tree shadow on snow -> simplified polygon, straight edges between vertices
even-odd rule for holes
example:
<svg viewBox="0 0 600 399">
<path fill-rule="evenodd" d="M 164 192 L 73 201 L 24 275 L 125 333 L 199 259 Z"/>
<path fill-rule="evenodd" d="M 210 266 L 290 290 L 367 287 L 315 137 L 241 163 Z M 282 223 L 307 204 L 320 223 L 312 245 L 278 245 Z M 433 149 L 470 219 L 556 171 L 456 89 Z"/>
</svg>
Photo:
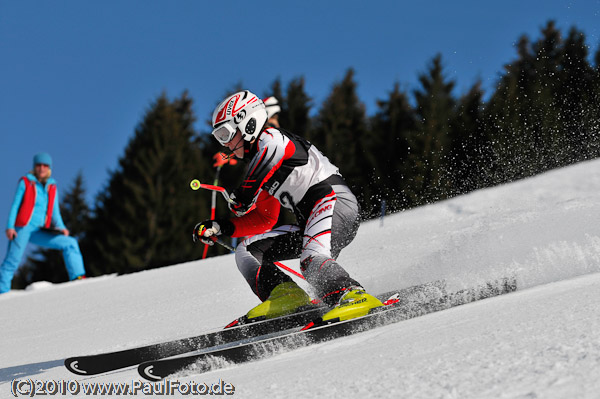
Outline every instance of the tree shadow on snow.
<svg viewBox="0 0 600 399">
<path fill-rule="evenodd" d="M 64 365 L 64 359 L 57 360 L 35 363 L 27 364 L 23 365 L 4 368 L 0 368 L 0 383 L 11 381 L 15 379 L 20 379 L 30 377 L 34 375 L 39 374 L 47 370 Z"/>
</svg>

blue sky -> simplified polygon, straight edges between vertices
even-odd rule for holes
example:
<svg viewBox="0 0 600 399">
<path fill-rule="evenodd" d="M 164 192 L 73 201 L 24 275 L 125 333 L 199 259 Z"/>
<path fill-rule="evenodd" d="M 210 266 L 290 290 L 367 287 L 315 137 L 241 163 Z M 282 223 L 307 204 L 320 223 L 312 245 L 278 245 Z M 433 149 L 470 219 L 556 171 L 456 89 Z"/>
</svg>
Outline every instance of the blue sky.
<svg viewBox="0 0 600 399">
<path fill-rule="evenodd" d="M 456 81 L 456 95 L 466 92 L 479 78 L 489 94 L 505 64 L 516 58 L 514 44 L 523 33 L 536 40 L 547 21 L 553 18 L 564 34 L 573 25 L 584 32 L 592 55 L 600 43 L 600 0 L 546 1 L 507 0 L 502 2 L 466 1 L 306 1 L 300 2 L 266 1 L 134 0 L 97 2 L 76 0 L 46 1 L 0 0 L 0 159 L 2 163 L 0 170 L 0 223 L 4 228 L 18 178 L 30 169 L 34 153 L 46 150 L 54 157 L 53 175 L 64 193 L 80 170 L 84 173 L 89 203 L 107 182 L 134 131 L 149 106 L 163 91 L 172 98 L 187 90 L 194 101 L 198 128 L 202 127 L 225 92 L 238 83 L 263 96 L 277 77 L 286 86 L 293 78 L 304 77 L 306 93 L 312 97 L 315 111 L 350 67 L 354 68 L 360 98 L 372 116 L 377 99 L 385 99 L 397 81 L 408 93 L 419 87 L 417 78 L 436 54 L 441 52 L 447 78 Z M 0 257 L 4 259 L 6 238 L 1 238 Z M 206 214 L 190 215 L 190 225 Z"/>
</svg>

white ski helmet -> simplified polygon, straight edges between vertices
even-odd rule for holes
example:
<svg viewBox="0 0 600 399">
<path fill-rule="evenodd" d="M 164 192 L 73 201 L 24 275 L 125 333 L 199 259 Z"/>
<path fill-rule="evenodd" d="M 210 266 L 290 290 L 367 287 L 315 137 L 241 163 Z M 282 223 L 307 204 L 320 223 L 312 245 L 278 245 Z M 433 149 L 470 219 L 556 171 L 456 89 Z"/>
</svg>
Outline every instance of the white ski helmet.
<svg viewBox="0 0 600 399">
<path fill-rule="evenodd" d="M 261 99 L 249 91 L 245 90 L 234 94 L 228 97 L 217 106 L 212 117 L 213 135 L 223 146 L 232 140 L 235 134 L 237 129 L 239 129 L 244 140 L 250 142 L 254 140 L 260 133 L 267 120 L 267 112 L 264 104 Z"/>
<path fill-rule="evenodd" d="M 265 105 L 268 117 L 269 118 L 270 118 L 277 114 L 281 112 L 281 108 L 279 104 L 279 102 L 276 97 L 272 96 L 263 99 L 263 101 Z"/>
</svg>

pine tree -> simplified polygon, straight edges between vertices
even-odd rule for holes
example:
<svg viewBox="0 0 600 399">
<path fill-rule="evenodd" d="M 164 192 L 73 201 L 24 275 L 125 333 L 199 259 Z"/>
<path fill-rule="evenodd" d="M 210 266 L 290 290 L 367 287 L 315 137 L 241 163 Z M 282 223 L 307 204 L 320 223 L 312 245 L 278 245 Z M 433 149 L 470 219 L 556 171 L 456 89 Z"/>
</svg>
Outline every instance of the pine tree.
<svg viewBox="0 0 600 399">
<path fill-rule="evenodd" d="M 270 90 L 270 94 L 266 94 L 266 95 L 262 97 L 265 98 L 269 96 L 273 96 L 277 98 L 280 103 L 281 104 L 279 105 L 284 104 L 285 100 L 283 96 L 282 86 L 280 78 L 277 78 L 272 84 Z"/>
<path fill-rule="evenodd" d="M 600 117 L 600 110 L 595 99 L 598 92 L 594 90 L 594 70 L 588 61 L 588 51 L 584 34 L 573 27 L 564 41 L 563 52 L 558 74 L 561 86 L 556 95 L 561 114 L 560 126 L 563 132 L 564 142 L 561 165 L 588 159 L 598 155 L 598 136 L 593 133 Z"/>
<path fill-rule="evenodd" d="M 497 90 L 486 107 L 486 129 L 494 134 L 494 183 L 499 183 L 529 176 L 557 167 L 561 167 L 588 157 L 587 150 L 594 147 L 587 144 L 593 142 L 594 121 L 593 90 L 593 72 L 587 61 L 587 51 L 583 34 L 572 28 L 567 39 L 563 40 L 553 21 L 549 21 L 543 29 L 541 38 L 531 45 L 526 35 L 520 39 L 518 47 L 518 58 L 506 67 L 507 72 L 501 79 Z"/>
<path fill-rule="evenodd" d="M 446 170 L 451 186 L 450 196 L 466 193 L 486 186 L 487 163 L 491 155 L 491 142 L 484 129 L 483 122 L 483 94 L 480 81 L 471 88 L 469 92 L 459 99 L 451 127 L 448 161 Z"/>
<path fill-rule="evenodd" d="M 66 194 L 63 199 L 61 206 L 61 213 L 63 220 L 71 235 L 81 240 L 89 224 L 90 214 L 90 209 L 85 198 L 86 195 L 85 184 L 81 170 L 76 177 L 73 186 Z"/>
<path fill-rule="evenodd" d="M 413 179 L 408 181 L 405 190 L 412 204 L 417 205 L 432 202 L 446 198 L 451 191 L 451 183 L 446 172 L 449 163 L 448 159 L 450 147 L 452 142 L 450 125 L 454 115 L 455 101 L 451 93 L 455 85 L 453 81 L 447 82 L 443 74 L 441 55 L 437 55 L 433 59 L 426 73 L 421 74 L 419 78 L 422 88 L 414 91 L 416 102 L 416 112 L 418 117 L 417 128 L 409 139 L 410 147 L 410 153 L 408 158 L 410 173 Z"/>
<path fill-rule="evenodd" d="M 595 158 L 600 157 L 600 46 L 594 56 L 594 67 L 592 73 L 592 84 L 590 88 L 592 92 L 589 107 L 587 111 L 588 118 L 589 140 L 588 158 Z"/>
<path fill-rule="evenodd" d="M 554 22 L 550 21 L 542 31 L 542 38 L 534 44 L 533 49 L 535 57 L 533 85 L 530 92 L 526 93 L 531 105 L 526 132 L 531 150 L 529 163 L 533 166 L 532 174 L 560 166 L 565 164 L 563 157 L 564 133 L 561 128 L 561 121 L 562 117 L 557 98 L 561 85 L 559 72 L 563 54 L 561 33 L 556 29 Z"/>
<path fill-rule="evenodd" d="M 315 128 L 309 131 L 307 135 L 309 140 L 314 144 L 337 166 L 351 188 L 359 198 L 362 205 L 364 200 L 370 198 L 370 193 L 365 190 L 368 185 L 369 166 L 365 152 L 365 148 L 362 144 L 366 141 L 369 133 L 367 126 L 365 106 L 361 103 L 356 92 L 356 84 L 354 80 L 354 71 L 350 68 L 341 82 L 334 85 L 332 92 L 325 101 L 315 120 Z"/>
<path fill-rule="evenodd" d="M 303 136 L 307 134 L 311 127 L 310 111 L 312 104 L 312 100 L 306 93 L 304 89 L 304 78 L 298 78 L 291 81 L 287 87 L 285 101 L 285 106 L 282 110 L 280 121 L 281 126 L 290 131 L 296 134 Z"/>
<path fill-rule="evenodd" d="M 534 115 L 536 108 L 532 98 L 536 85 L 536 58 L 531 49 L 531 43 L 528 37 L 524 35 L 519 39 L 517 47 L 518 58 L 505 66 L 506 73 L 501 77 L 497 89 L 486 106 L 485 115 L 486 130 L 493 134 L 493 156 L 488 175 L 492 186 L 493 185 L 529 176 L 535 173 L 535 167 L 532 160 L 536 157 L 536 149 L 534 140 L 536 127 L 540 124 Z"/>
<path fill-rule="evenodd" d="M 193 244 L 190 236 L 193 226 L 198 220 L 199 209 L 211 209 L 207 201 L 189 188 L 189 182 L 194 178 L 209 176 L 210 159 L 203 159 L 199 150 L 193 141 L 195 135 L 193 124 L 195 119 L 192 109 L 192 101 L 185 92 L 181 97 L 170 102 L 164 93 L 152 105 L 139 125 L 120 160 L 118 169 L 112 172 L 108 185 L 96 200 L 95 213 L 89 230 L 84 239 L 84 257 L 89 269 L 95 274 L 135 271 L 183 262 L 199 258 L 201 254 L 201 248 Z"/>
<path fill-rule="evenodd" d="M 367 147 L 367 158 L 373 166 L 373 172 L 370 178 L 373 192 L 377 194 L 372 203 L 370 214 L 375 217 L 379 211 L 378 202 L 385 200 L 387 209 L 395 211 L 409 207 L 410 203 L 403 190 L 405 181 L 409 177 L 407 168 L 409 151 L 409 135 L 416 130 L 416 116 L 406 93 L 400 90 L 400 86 L 397 82 L 387 100 L 377 100 L 378 110 L 371 122 L 372 139 L 363 144 Z"/>
</svg>

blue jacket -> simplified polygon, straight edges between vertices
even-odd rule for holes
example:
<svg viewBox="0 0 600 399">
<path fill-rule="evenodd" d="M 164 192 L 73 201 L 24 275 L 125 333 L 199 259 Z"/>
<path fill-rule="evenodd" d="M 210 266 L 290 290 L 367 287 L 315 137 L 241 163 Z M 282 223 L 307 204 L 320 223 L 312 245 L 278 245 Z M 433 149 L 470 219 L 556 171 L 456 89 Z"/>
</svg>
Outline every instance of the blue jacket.
<svg viewBox="0 0 600 399">
<path fill-rule="evenodd" d="M 28 180 L 35 182 L 36 193 L 34 206 L 32 215 L 27 226 L 31 226 L 39 228 L 44 227 L 45 218 L 46 218 L 49 197 L 47 187 L 51 184 L 56 184 L 56 182 L 51 176 L 47 181 L 45 185 L 37 181 L 36 177 L 31 172 L 26 175 Z M 22 203 L 26 188 L 24 180 L 20 178 L 17 189 L 10 211 L 7 224 L 7 229 L 14 229 L 18 213 Z M 58 229 L 64 229 L 66 228 L 62 219 L 59 206 L 58 192 L 56 192 L 53 206 L 51 227 Z"/>
</svg>

